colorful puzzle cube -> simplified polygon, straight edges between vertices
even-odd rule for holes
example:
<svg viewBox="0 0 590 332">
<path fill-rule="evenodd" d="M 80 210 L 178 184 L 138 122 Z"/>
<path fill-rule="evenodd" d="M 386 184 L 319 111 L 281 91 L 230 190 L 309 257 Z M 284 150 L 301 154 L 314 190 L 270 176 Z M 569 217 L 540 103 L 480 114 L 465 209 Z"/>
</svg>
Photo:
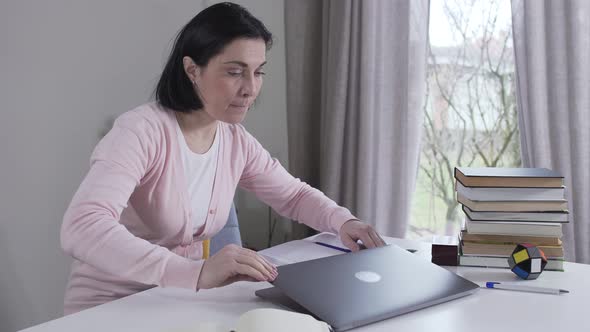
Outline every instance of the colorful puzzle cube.
<svg viewBox="0 0 590 332">
<path fill-rule="evenodd" d="M 517 245 L 515 249 L 508 259 L 508 261 L 511 271 L 521 278 L 529 280 L 536 279 L 542 272 L 547 264 L 547 259 L 542 250 L 531 244 L 523 243 Z"/>
</svg>

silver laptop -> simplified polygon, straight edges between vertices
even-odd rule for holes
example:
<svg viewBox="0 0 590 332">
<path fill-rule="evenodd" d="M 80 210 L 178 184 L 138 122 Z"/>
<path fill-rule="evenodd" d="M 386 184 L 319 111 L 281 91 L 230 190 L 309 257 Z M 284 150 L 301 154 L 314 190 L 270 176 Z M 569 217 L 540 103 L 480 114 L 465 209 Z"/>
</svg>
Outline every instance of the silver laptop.
<svg viewBox="0 0 590 332">
<path fill-rule="evenodd" d="M 296 311 L 310 314 L 332 326 L 335 331 L 343 331 L 469 295 L 479 289 L 478 285 L 407 251 L 394 245 L 317 259 L 278 267 L 278 276 L 273 283 L 274 287 L 263 289 L 256 292 L 257 296 L 277 303 Z"/>
</svg>

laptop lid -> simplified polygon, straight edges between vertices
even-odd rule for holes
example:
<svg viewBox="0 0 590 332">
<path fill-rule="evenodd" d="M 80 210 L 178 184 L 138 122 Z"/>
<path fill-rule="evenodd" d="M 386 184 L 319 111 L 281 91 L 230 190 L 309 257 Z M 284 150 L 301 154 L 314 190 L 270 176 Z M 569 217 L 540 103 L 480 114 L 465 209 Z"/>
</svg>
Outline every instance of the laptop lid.
<svg viewBox="0 0 590 332">
<path fill-rule="evenodd" d="M 257 291 L 255 295 L 277 301 L 281 292 L 289 298 L 284 300 L 288 307 L 293 307 L 293 300 L 299 307 L 294 309 L 301 312 L 303 308 L 314 316 L 328 323 L 337 331 L 343 331 L 458 298 L 472 293 L 479 289 L 478 285 L 419 257 L 395 245 L 391 245 L 383 247 L 363 250 L 358 252 L 322 258 L 278 267 L 278 276 L 272 284 L 280 291 L 267 289 Z"/>
</svg>

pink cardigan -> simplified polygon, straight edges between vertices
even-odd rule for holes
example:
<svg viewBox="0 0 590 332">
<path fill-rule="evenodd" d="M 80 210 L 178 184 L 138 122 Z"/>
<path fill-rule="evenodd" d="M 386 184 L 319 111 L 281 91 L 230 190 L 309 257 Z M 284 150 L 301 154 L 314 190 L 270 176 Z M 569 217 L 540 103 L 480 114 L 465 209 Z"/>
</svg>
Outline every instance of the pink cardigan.
<svg viewBox="0 0 590 332">
<path fill-rule="evenodd" d="M 237 185 L 251 192 L 283 216 L 304 223 L 317 230 L 337 233 L 344 222 L 355 218 L 346 208 L 340 207 L 322 193 L 290 175 L 242 126 L 223 123 L 220 127 L 220 150 L 207 220 L 196 237 L 192 233 L 191 213 L 176 133 L 177 121 L 172 111 L 162 109 L 155 103 L 148 103 L 120 116 L 109 133 L 98 144 L 91 157 L 91 167 L 72 200 L 65 214 L 61 231 L 62 249 L 74 258 L 65 297 L 64 313 L 69 314 L 144 290 L 154 286 L 195 289 L 202 266 L 202 241 L 215 235 L 226 223 Z"/>
</svg>

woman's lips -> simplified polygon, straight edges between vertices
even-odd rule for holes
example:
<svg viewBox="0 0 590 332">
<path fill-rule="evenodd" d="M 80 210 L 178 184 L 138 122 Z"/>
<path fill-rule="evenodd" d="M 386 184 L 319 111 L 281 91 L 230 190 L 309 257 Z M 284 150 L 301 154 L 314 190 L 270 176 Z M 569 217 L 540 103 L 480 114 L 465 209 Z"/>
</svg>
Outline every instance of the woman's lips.
<svg viewBox="0 0 590 332">
<path fill-rule="evenodd" d="M 230 108 L 231 107 L 241 113 L 245 113 L 248 109 L 248 105 L 238 105 L 230 104 Z"/>
</svg>

